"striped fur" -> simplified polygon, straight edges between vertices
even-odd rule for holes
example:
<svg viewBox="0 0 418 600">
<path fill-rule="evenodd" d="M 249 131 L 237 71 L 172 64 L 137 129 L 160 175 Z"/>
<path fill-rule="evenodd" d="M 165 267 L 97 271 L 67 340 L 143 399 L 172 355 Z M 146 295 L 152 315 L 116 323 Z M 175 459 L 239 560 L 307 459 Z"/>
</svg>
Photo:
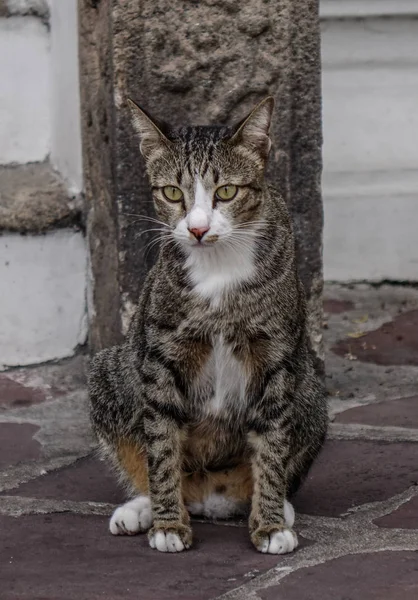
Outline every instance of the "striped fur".
<svg viewBox="0 0 418 600">
<path fill-rule="evenodd" d="M 154 123 L 146 113 L 133 106 L 135 127 L 139 134 L 153 192 L 156 213 L 164 228 L 159 257 L 144 285 L 135 317 L 125 343 L 98 353 L 92 362 L 89 380 L 92 426 L 106 453 L 135 494 L 150 494 L 153 524 L 149 534 L 151 546 L 164 551 L 177 551 L 191 546 L 192 536 L 187 508 L 201 506 L 213 494 L 239 506 L 252 503 L 249 521 L 251 539 L 258 551 L 278 553 L 290 551 L 297 545 L 296 537 L 284 519 L 285 499 L 295 490 L 321 448 L 326 433 L 327 415 L 324 391 L 308 341 L 304 292 L 297 275 L 294 240 L 287 208 L 279 194 L 263 180 L 270 143 L 268 133 L 273 102 L 268 98 L 235 128 L 187 127 L 176 131 Z M 196 176 L 202 182 L 199 193 L 213 204 L 204 206 L 210 229 L 199 244 L 188 231 L 187 219 L 195 204 Z M 239 187 L 235 199 L 224 203 L 216 200 L 216 187 L 229 184 Z M 179 187 L 183 193 L 182 202 L 170 203 L 165 199 L 161 188 L 170 184 Z"/>
</svg>

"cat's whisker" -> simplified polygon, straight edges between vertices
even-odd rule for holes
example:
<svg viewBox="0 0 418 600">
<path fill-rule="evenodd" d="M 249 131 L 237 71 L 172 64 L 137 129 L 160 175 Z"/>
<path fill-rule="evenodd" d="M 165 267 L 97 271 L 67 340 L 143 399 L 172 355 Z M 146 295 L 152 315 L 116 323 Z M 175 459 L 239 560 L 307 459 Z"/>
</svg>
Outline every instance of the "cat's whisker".
<svg viewBox="0 0 418 600">
<path fill-rule="evenodd" d="M 123 216 L 137 217 L 135 222 L 146 221 L 148 221 L 152 223 L 157 224 L 170 229 L 174 229 L 174 227 L 164 222 L 153 217 L 147 215 L 143 215 L 132 213 L 121 213 L 122 217 Z"/>
<path fill-rule="evenodd" d="M 261 226 L 270 224 L 274 224 L 274 222 L 269 220 L 261 219 L 262 220 L 252 221 L 248 221 L 234 226 L 234 229 L 243 229 L 248 227 L 257 226 Z"/>
<path fill-rule="evenodd" d="M 150 241 L 144 248 L 145 256 L 145 260 L 149 254 L 154 247 L 161 243 L 174 242 L 176 242 L 175 241 L 171 234 L 164 234 L 158 236 Z"/>
<path fill-rule="evenodd" d="M 145 230 L 144 230 L 137 233 L 135 236 L 137 238 L 141 237 L 146 234 L 153 232 L 168 232 L 167 228 L 153 228 Z"/>
</svg>

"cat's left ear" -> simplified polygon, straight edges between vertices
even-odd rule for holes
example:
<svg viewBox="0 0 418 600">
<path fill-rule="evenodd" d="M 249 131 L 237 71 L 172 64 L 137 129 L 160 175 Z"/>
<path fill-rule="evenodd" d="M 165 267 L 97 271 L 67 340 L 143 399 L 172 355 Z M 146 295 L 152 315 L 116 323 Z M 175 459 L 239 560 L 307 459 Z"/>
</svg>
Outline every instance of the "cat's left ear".
<svg viewBox="0 0 418 600">
<path fill-rule="evenodd" d="M 271 147 L 271 141 L 269 136 L 269 132 L 274 105 L 274 98 L 270 96 L 261 101 L 251 112 L 247 117 L 236 126 L 236 131 L 230 141 L 232 143 L 240 143 L 248 146 L 258 151 L 266 159 L 268 155 Z"/>
<path fill-rule="evenodd" d="M 132 122 L 135 130 L 138 134 L 140 138 L 140 151 L 146 160 L 161 144 L 169 145 L 171 143 L 162 131 L 162 126 L 155 121 L 145 110 L 141 108 L 135 103 L 132 100 L 128 99 L 128 104 L 131 110 L 132 118 Z"/>
</svg>

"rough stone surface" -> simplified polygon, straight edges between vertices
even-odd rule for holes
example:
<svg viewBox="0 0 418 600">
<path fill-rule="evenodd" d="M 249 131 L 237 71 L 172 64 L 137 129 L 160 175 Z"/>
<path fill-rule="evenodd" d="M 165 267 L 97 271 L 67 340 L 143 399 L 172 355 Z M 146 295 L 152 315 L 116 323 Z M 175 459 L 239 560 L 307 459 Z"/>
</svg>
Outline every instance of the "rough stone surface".
<svg viewBox="0 0 418 600">
<path fill-rule="evenodd" d="M 410 501 L 403 504 L 395 511 L 373 522 L 380 527 L 408 529 L 418 530 L 418 496 L 414 496 Z M 418 481 L 416 483 L 418 486 Z"/>
<path fill-rule="evenodd" d="M 405 362 L 401 364 L 395 364 L 399 357 L 398 344 L 403 348 L 404 341 L 396 341 L 396 336 L 405 334 L 413 346 L 418 338 L 418 327 L 414 326 L 407 332 L 399 330 L 397 316 L 418 311 L 418 289 L 394 285 L 383 285 L 375 288 L 364 283 L 349 286 L 333 285 L 326 285 L 325 301 L 353 302 L 353 308 L 339 314 L 327 313 L 324 335 L 325 345 L 330 350 L 343 342 L 348 353 L 328 351 L 326 357 L 326 379 L 332 411 L 341 412 L 341 409 L 393 398 L 413 396 L 417 394 L 418 368 L 408 363 L 408 355 L 402 351 Z M 378 343 L 374 343 L 367 337 L 387 323 L 391 322 L 395 324 L 390 335 L 379 335 Z M 362 357 L 369 352 L 370 361 L 364 362 Z M 357 339 L 349 336 L 353 335 L 367 334 Z M 394 364 L 385 365 L 388 359 Z M 389 357 L 393 349 L 393 358 Z M 361 346 L 366 343 L 366 350 Z"/>
<path fill-rule="evenodd" d="M 10 408 L 20 408 L 46 401 L 51 401 L 70 393 L 85 389 L 86 383 L 85 369 L 86 365 L 86 357 L 81 353 L 72 358 L 55 364 L 41 365 L 29 368 L 15 368 L 6 372 L 0 373 L 0 410 Z"/>
<path fill-rule="evenodd" d="M 333 600 L 358 600 L 362 598 L 369 600 L 414 600 L 418 594 L 418 568 L 416 552 L 380 552 L 375 554 L 364 555 L 346 556 L 316 567 L 302 569 L 286 578 L 281 585 L 259 593 L 259 597 L 263 600 L 316 600 L 320 598 L 329 598 Z"/>
<path fill-rule="evenodd" d="M 90 456 L 79 460 L 73 464 L 51 472 L 22 485 L 15 489 L 7 491 L 7 495 L 16 495 L 26 497 L 59 500 L 84 501 L 116 504 L 124 503 L 125 495 L 121 487 L 117 485 L 116 477 L 111 473 L 109 466 L 94 457 Z"/>
<path fill-rule="evenodd" d="M 338 355 L 343 356 L 349 353 L 353 354 L 359 360 L 381 365 L 413 365 L 418 366 L 418 309 L 401 314 L 390 322 L 384 323 L 379 329 L 370 332 L 356 339 L 342 340 L 333 347 L 333 351 Z"/>
<path fill-rule="evenodd" d="M 314 465 L 306 481 L 295 498 L 295 507 L 298 512 L 316 515 L 337 516 L 356 506 L 366 503 L 380 501 L 389 498 L 414 484 L 418 479 L 418 464 L 417 457 L 418 447 L 414 444 L 397 444 L 345 441 L 328 441 L 320 456 Z"/>
<path fill-rule="evenodd" d="M 39 429 L 36 425 L 26 423 L 0 423 L 0 467 L 18 464 L 23 461 L 27 461 L 39 458 L 40 454 L 41 446 L 39 442 L 32 438 Z"/>
<path fill-rule="evenodd" d="M 268 176 L 285 196 L 292 213 L 298 246 L 300 272 L 307 291 L 311 312 L 310 328 L 316 348 L 320 343 L 322 272 L 321 257 L 322 207 L 318 183 L 321 170 L 321 122 L 318 6 L 316 0 L 280 1 L 245 0 L 239 4 L 230 0 L 170 3 L 165 0 L 116 3 L 104 0 L 99 3 L 82 0 L 80 6 L 81 77 L 85 176 L 92 273 L 91 280 L 91 342 L 94 350 L 118 341 L 126 329 L 139 288 L 154 257 L 143 256 L 150 237 L 138 236 L 139 226 L 131 215 L 151 213 L 150 194 L 130 121 L 126 98 L 132 97 L 159 118 L 170 119 L 174 125 L 189 123 L 222 123 L 239 120 L 264 96 L 272 93 L 278 100 L 273 125 L 273 148 Z"/>
<path fill-rule="evenodd" d="M 418 395 L 406 398 L 400 398 L 389 400 L 384 402 L 361 406 L 344 411 L 336 416 L 335 421 L 342 423 L 357 423 L 382 426 L 390 426 L 414 428 L 418 428 Z"/>
<path fill-rule="evenodd" d="M 332 314 L 339 314 L 344 313 L 350 310 L 354 309 L 354 305 L 351 301 L 338 300 L 330 298 L 324 300 L 323 305 L 325 316 L 329 313 Z"/>
<path fill-rule="evenodd" d="M 54 600 L 58 597 L 62 600 L 130 600 L 134 597 L 141 597 L 150 600 L 208 600 L 247 581 L 277 564 L 277 557 L 259 555 L 252 550 L 246 528 L 195 524 L 195 547 L 193 551 L 173 555 L 157 553 L 149 548 L 146 536 L 126 537 L 115 537 L 108 533 L 106 519 L 102 517 L 63 514 L 61 515 L 23 516 L 18 519 L 1 516 L 2 534 L 0 557 L 2 565 L 2 588 L 8 590 L 7 600 L 32 600 L 37 597 L 46 600 Z M 40 577 L 41 572 L 49 575 Z"/>
<path fill-rule="evenodd" d="M 52 228 L 74 225 L 80 225 L 81 211 L 81 206 L 78 198 L 69 198 L 68 193 L 63 183 L 48 163 L 37 163 L 10 167 L 0 167 L 0 230 L 6 230 L 24 233 L 40 233 Z"/>
<path fill-rule="evenodd" d="M 82 355 L 58 363 L 28 368 L 16 368 L 0 374 L 0 388 L 0 460 L 4 472 L 0 473 L 0 491 L 11 490 L 21 484 L 57 468 L 73 463 L 76 459 L 84 456 L 92 450 L 92 439 L 88 419 L 86 399 L 85 366 L 86 357 Z"/>
<path fill-rule="evenodd" d="M 3 374 L 0 374 L 0 407 L 14 407 L 25 406 L 42 402 L 46 399 L 46 396 L 42 389 L 28 387 Z"/>
</svg>

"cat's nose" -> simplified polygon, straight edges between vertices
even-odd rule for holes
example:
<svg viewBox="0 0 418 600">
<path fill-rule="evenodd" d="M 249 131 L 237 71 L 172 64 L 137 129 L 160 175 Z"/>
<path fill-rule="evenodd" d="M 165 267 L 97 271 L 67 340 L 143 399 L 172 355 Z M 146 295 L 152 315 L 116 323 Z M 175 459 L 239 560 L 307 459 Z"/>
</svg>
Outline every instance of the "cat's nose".
<svg viewBox="0 0 418 600">
<path fill-rule="evenodd" d="M 189 230 L 195 237 L 199 242 L 203 237 L 206 232 L 209 231 L 209 227 L 198 227 L 194 228 L 189 228 Z"/>
</svg>

